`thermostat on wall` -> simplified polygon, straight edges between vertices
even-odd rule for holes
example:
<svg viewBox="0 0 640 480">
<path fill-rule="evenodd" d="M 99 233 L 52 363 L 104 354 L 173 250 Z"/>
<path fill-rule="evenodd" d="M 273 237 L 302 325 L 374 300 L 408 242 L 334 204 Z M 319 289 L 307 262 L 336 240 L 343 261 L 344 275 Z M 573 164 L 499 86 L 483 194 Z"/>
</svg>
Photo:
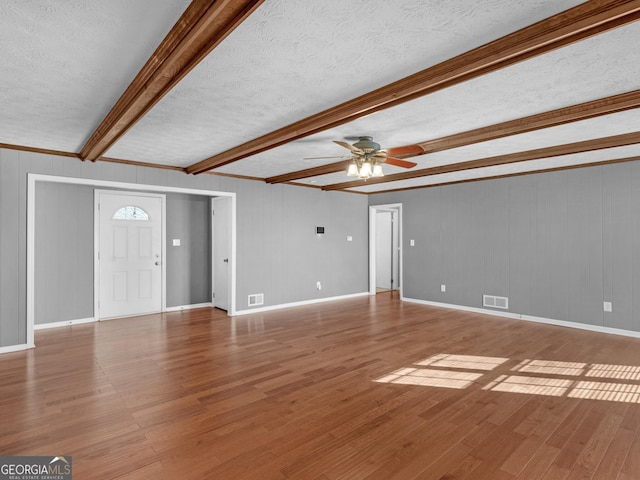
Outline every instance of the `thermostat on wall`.
<svg viewBox="0 0 640 480">
<path fill-rule="evenodd" d="M 325 233 L 325 228 L 323 227 L 317 226 L 316 229 L 316 233 L 317 235 L 321 235 Z"/>
</svg>

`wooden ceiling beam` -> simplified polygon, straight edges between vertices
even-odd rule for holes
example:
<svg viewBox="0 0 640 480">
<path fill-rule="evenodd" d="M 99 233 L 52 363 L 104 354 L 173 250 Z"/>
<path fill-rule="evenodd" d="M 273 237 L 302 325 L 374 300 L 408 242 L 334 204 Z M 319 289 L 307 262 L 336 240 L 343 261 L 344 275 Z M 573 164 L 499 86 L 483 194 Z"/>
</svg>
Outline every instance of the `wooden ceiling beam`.
<svg viewBox="0 0 640 480">
<path fill-rule="evenodd" d="M 294 172 L 271 177 L 265 179 L 265 182 L 271 184 L 288 182 L 299 179 L 323 175 L 345 171 L 353 161 L 350 159 L 310 168 Z"/>
<path fill-rule="evenodd" d="M 366 183 L 362 180 L 351 181 L 323 186 L 322 190 L 342 190 L 367 185 L 385 183 L 465 170 L 507 164 L 553 157 L 636 144 L 640 143 L 640 131 L 630 133 L 571 143 L 508 154 L 433 167 L 368 179 Z"/>
<path fill-rule="evenodd" d="M 406 158 L 431 153 L 524 133 L 606 115 L 640 107 L 640 90 L 634 91 L 537 114 L 476 129 L 418 143 L 425 153 L 402 156 Z M 276 183 L 287 182 L 309 177 L 339 172 L 345 170 L 349 163 L 339 162 L 319 167 L 297 171 L 265 179 L 266 183 Z"/>
<path fill-rule="evenodd" d="M 456 180 L 421 186 L 403 187 L 392 189 L 373 192 L 364 192 L 354 191 L 349 193 L 355 193 L 371 195 L 381 193 L 388 193 L 451 185 L 476 182 L 480 181 L 500 179 L 528 175 L 578 169 L 583 168 L 608 165 L 636 161 L 640 160 L 640 156 L 635 156 L 616 159 L 605 160 L 572 165 L 553 167 L 523 172 L 518 172 L 466 179 Z"/>
<path fill-rule="evenodd" d="M 562 108 L 468 131 L 418 143 L 424 150 L 425 154 L 441 151 L 514 135 L 557 126 L 632 109 L 640 108 L 640 89 L 629 92 Z"/>
<path fill-rule="evenodd" d="M 80 151 L 80 159 L 96 161 L 189 72 L 256 9 L 265 0 L 193 0 L 144 66 Z"/>
<path fill-rule="evenodd" d="M 5 149 L 37 153 L 75 158 L 79 158 L 79 155 L 76 153 L 56 150 L 33 147 L 21 145 L 10 144 L 0 143 L 0 149 Z"/>
<path fill-rule="evenodd" d="M 565 46 L 636 20 L 640 18 L 640 0 L 592 0 L 565 11 L 400 80 L 344 103 L 311 116 L 191 165 L 187 169 L 187 173 L 198 174 L 228 164 L 292 141 L 354 120 L 480 76 Z"/>
</svg>

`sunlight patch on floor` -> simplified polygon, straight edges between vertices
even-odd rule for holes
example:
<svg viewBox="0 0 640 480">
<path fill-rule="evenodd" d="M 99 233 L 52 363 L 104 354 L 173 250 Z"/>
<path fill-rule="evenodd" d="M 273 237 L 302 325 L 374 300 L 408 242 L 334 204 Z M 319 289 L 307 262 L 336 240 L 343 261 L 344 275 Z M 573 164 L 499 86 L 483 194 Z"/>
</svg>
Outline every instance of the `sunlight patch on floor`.
<svg viewBox="0 0 640 480">
<path fill-rule="evenodd" d="M 459 389 L 466 389 L 474 383 L 484 385 L 482 389 L 488 391 L 585 399 L 632 403 L 640 403 L 640 366 L 604 364 L 596 364 L 550 360 L 526 359 L 509 368 L 503 368 L 501 373 L 492 371 L 511 360 L 509 358 L 451 354 L 436 354 L 415 363 L 410 367 L 399 369 L 374 381 L 380 383 L 398 384 Z M 624 382 L 602 381 L 598 379 L 619 380 L 627 380 Z"/>
<path fill-rule="evenodd" d="M 460 389 L 466 388 L 475 380 L 482 376 L 482 374 L 469 372 L 463 372 L 440 370 L 417 368 L 403 368 L 374 381 L 381 383 L 403 384 L 449 388 Z"/>
<path fill-rule="evenodd" d="M 526 359 L 513 369 L 514 371 L 531 373 L 561 375 L 580 375 L 584 373 L 587 366 L 586 363 L 553 361 L 535 360 Z"/>
<path fill-rule="evenodd" d="M 430 366 L 454 368 L 463 368 L 473 370 L 481 370 L 488 371 L 494 369 L 508 360 L 508 358 L 479 356 L 443 354 L 438 354 L 416 363 L 416 365 L 425 366 Z"/>
<path fill-rule="evenodd" d="M 640 385 L 625 384 L 617 383 L 610 383 L 586 381 L 578 381 L 567 396 L 571 398 L 582 398 L 620 402 L 631 403 L 640 403 Z"/>
<path fill-rule="evenodd" d="M 640 380 L 640 367 L 638 366 L 619 365 L 597 364 L 592 364 L 586 374 L 589 377 L 608 378 L 634 380 Z"/>
<path fill-rule="evenodd" d="M 537 395 L 560 396 L 564 395 L 573 383 L 571 380 L 566 380 L 547 378 L 520 376 L 513 375 L 511 376 L 502 375 L 497 379 L 484 387 L 482 388 L 486 390 Z"/>
</svg>

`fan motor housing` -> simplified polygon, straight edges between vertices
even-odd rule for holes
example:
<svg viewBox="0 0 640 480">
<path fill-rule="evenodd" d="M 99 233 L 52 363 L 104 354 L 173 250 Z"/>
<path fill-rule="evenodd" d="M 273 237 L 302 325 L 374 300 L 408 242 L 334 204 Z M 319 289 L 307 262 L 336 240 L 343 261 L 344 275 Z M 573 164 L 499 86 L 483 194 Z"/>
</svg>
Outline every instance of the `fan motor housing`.
<svg viewBox="0 0 640 480">
<path fill-rule="evenodd" d="M 357 142 L 353 144 L 353 146 L 367 152 L 380 150 L 380 144 L 373 142 L 372 136 L 361 136 Z"/>
</svg>

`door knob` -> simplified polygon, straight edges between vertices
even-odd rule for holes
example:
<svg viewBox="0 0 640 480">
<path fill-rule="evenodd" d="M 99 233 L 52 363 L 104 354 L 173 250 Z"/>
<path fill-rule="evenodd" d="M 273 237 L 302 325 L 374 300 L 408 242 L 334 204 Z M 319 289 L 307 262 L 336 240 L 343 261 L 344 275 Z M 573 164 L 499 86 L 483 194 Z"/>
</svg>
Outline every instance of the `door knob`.
<svg viewBox="0 0 640 480">
<path fill-rule="evenodd" d="M 155 263 L 156 266 L 159 266 L 160 264 L 159 260 L 158 262 L 157 260 Z"/>
<path fill-rule="evenodd" d="M 229 261 L 228 257 L 227 259 L 226 257 L 223 261 L 224 263 L 228 263 Z"/>
</svg>

